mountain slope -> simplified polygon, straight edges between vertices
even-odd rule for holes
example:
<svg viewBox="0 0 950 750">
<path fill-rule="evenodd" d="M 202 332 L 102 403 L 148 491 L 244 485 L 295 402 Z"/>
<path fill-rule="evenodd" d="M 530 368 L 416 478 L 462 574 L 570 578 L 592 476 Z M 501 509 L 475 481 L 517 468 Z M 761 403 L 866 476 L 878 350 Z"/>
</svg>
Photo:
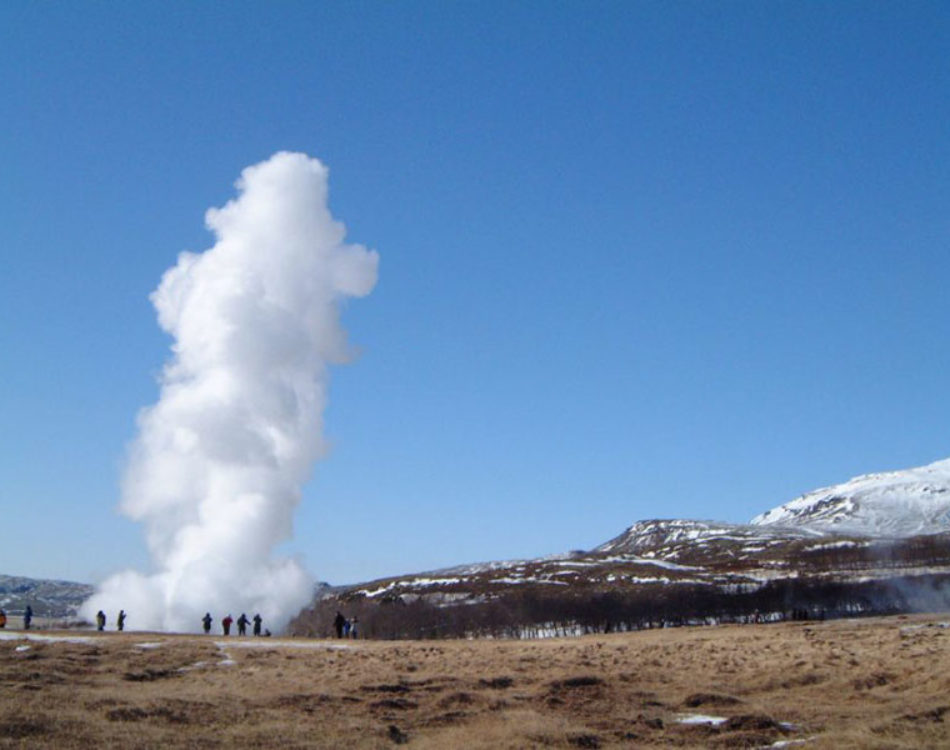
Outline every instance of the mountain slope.
<svg viewBox="0 0 950 750">
<path fill-rule="evenodd" d="M 93 593 L 95 587 L 86 584 L 67 581 L 36 579 L 4 575 L 0 575 L 0 607 L 10 614 L 20 614 L 28 604 L 33 608 L 35 615 L 41 617 L 68 617 L 75 616 L 80 604 Z"/>
<path fill-rule="evenodd" d="M 779 527 L 824 533 L 838 533 L 877 537 L 904 537 L 950 531 L 950 458 L 926 466 L 904 470 L 858 476 L 844 483 L 811 491 L 790 502 L 752 518 L 751 524 L 762 528 Z"/>
<path fill-rule="evenodd" d="M 722 544 L 759 547 L 779 541 L 818 536 L 805 529 L 776 528 L 720 522 L 673 519 L 668 520 L 656 519 L 636 522 L 621 534 L 594 549 L 594 553 L 637 554 L 647 557 L 669 558 L 679 556 L 675 553 L 686 547 L 698 552 L 709 545 Z"/>
</svg>

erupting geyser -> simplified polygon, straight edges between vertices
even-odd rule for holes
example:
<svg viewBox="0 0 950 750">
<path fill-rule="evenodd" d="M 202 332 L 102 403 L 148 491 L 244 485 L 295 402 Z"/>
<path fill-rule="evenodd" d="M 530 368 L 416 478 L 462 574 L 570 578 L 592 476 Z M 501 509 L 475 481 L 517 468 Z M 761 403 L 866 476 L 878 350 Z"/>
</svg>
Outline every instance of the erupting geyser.
<svg viewBox="0 0 950 750">
<path fill-rule="evenodd" d="M 209 209 L 205 220 L 218 242 L 203 254 L 182 253 L 151 296 L 161 327 L 174 338 L 173 356 L 162 373 L 160 401 L 142 412 L 122 487 L 121 512 L 144 524 L 155 571 L 148 575 L 128 570 L 106 580 L 80 610 L 91 622 L 96 611 L 129 611 L 129 625 L 136 629 L 197 630 L 206 610 L 219 620 L 228 612 L 260 612 L 270 628 L 281 628 L 312 596 L 312 579 L 295 560 L 271 560 L 273 546 L 289 537 L 302 486 L 323 449 L 322 412 L 327 400 L 328 365 L 348 360 L 348 347 L 338 314 L 342 299 L 367 295 L 376 283 L 378 255 L 361 246 L 344 244 L 345 227 L 331 217 L 327 204 L 327 168 L 303 154 L 282 152 L 243 171 L 237 186 L 241 194 L 221 209 Z"/>
</svg>

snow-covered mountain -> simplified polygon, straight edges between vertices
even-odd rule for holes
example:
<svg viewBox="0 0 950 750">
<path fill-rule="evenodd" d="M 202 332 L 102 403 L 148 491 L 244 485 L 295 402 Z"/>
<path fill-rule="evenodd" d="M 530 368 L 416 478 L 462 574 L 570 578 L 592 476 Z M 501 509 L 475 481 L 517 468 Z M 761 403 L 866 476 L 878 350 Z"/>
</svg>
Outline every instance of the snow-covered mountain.
<svg viewBox="0 0 950 750">
<path fill-rule="evenodd" d="M 815 490 L 783 505 L 758 515 L 748 524 L 678 519 L 639 520 L 616 537 L 594 549 L 595 553 L 634 554 L 659 558 L 690 556 L 718 547 L 772 545 L 797 539 L 834 536 L 884 538 L 902 538 L 950 531 L 950 458 L 919 468 L 859 476 L 841 484 Z"/>
<path fill-rule="evenodd" d="M 751 524 L 761 527 L 782 527 L 822 533 L 848 534 L 875 537 L 904 537 L 950 531 L 950 458 L 921 467 L 860 476 L 840 484 L 811 491 L 790 502 L 752 518 Z"/>
</svg>

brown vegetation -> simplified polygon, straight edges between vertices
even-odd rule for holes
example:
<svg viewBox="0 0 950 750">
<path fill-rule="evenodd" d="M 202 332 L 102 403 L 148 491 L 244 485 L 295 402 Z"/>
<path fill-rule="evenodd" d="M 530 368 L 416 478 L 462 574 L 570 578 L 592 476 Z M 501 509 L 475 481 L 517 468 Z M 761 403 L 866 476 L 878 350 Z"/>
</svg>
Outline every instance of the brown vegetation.
<svg viewBox="0 0 950 750">
<path fill-rule="evenodd" d="M 807 748 L 933 748 L 950 746 L 950 629 L 936 616 L 904 616 L 825 622 L 667 629 L 537 641 L 451 641 L 397 642 L 260 639 L 217 638 L 135 634 L 90 634 L 88 642 L 0 641 L 0 746 L 111 747 L 182 747 L 187 746 L 412 748 L 483 747 L 605 748 L 610 747 L 766 747 L 785 741 Z M 718 723 L 682 723 L 700 713 L 719 718 Z"/>
</svg>

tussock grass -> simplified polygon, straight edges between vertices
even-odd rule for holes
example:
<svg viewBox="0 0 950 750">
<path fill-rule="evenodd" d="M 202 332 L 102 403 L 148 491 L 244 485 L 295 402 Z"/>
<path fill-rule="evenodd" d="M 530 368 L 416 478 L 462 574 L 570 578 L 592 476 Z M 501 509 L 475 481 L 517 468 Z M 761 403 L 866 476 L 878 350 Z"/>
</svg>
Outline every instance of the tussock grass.
<svg viewBox="0 0 950 750">
<path fill-rule="evenodd" d="M 275 639 L 257 648 L 238 648 L 236 638 L 219 647 L 210 637 L 129 634 L 94 634 L 92 643 L 40 642 L 0 641 L 0 747 L 189 747 L 194 746 L 408 748 L 600 748 L 623 747 L 744 748 L 803 739 L 803 748 L 933 748 L 950 746 L 950 630 L 937 615 L 858 620 L 657 630 L 547 641 L 348 642 L 348 649 L 332 649 L 330 642 L 294 640 L 292 648 Z M 682 723 L 696 713 L 719 718 L 718 723 Z M 137 645 L 146 640 L 162 644 L 146 650 Z"/>
</svg>

